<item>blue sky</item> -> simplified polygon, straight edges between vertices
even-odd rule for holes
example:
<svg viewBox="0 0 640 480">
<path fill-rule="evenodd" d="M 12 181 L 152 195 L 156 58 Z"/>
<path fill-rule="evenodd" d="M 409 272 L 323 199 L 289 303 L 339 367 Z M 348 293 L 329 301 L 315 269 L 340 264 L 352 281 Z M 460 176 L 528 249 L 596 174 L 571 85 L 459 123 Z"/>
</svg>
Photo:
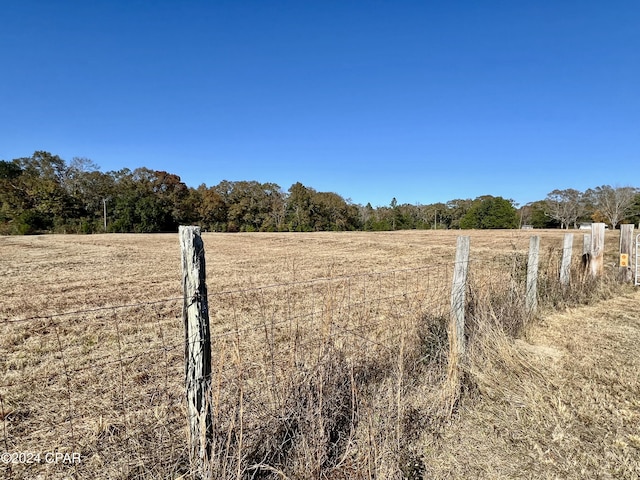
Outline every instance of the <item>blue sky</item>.
<svg viewBox="0 0 640 480">
<path fill-rule="evenodd" d="M 0 160 L 29 156 L 36 150 L 47 150 L 66 159 L 89 157 L 105 171 L 143 166 L 176 173 L 190 186 L 217 184 L 221 179 L 277 182 L 285 190 L 297 180 L 320 191 L 333 191 L 360 204 L 387 205 L 395 195 L 399 203 L 429 203 L 489 194 L 512 198 L 520 204 L 541 199 L 554 188 L 584 189 L 604 184 L 640 186 L 640 4 L 637 0 L 603 1 L 387 1 L 277 0 L 248 1 L 132 0 L 122 1 L 3 1 L 0 19 Z"/>
</svg>

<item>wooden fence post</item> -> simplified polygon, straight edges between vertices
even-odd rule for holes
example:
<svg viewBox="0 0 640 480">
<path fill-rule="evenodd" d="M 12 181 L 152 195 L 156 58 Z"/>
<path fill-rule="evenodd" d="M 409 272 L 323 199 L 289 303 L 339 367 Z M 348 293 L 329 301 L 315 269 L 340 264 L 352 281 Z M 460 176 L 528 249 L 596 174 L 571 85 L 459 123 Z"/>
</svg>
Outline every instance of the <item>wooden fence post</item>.
<svg viewBox="0 0 640 480">
<path fill-rule="evenodd" d="M 452 414 L 460 394 L 460 384 L 461 368 L 464 362 L 465 348 L 465 317 L 466 295 L 470 240 L 470 236 L 458 236 L 456 250 L 451 296 L 451 309 L 448 335 L 449 339 L 449 357 L 448 361 L 447 398 L 449 415 Z"/>
<path fill-rule="evenodd" d="M 586 272 L 588 272 L 590 267 L 591 243 L 591 234 L 585 234 L 583 237 L 583 246 L 582 259 L 583 275 L 583 281 L 586 276 Z"/>
<path fill-rule="evenodd" d="M 602 275 L 604 268 L 604 252 L 605 230 L 605 223 L 592 223 L 591 245 L 590 254 L 590 272 L 592 277 L 596 278 Z"/>
<path fill-rule="evenodd" d="M 450 346 L 450 356 L 454 357 L 457 365 L 465 354 L 465 302 L 467 278 L 470 247 L 470 236 L 458 236 L 457 241 L 451 298 Z"/>
<path fill-rule="evenodd" d="M 633 235 L 634 229 L 634 224 L 622 224 L 620 227 L 620 248 L 619 271 L 620 280 L 627 283 L 631 282 L 633 277 L 632 260 Z"/>
<path fill-rule="evenodd" d="M 181 250 L 183 291 L 183 318 L 185 329 L 185 380 L 189 429 L 190 457 L 192 468 L 198 478 L 210 478 L 209 465 L 212 443 L 212 421 L 210 401 L 211 397 L 211 353 L 204 246 L 200 234 L 200 227 L 191 227 L 179 226 L 179 233 Z"/>
<path fill-rule="evenodd" d="M 572 251 L 573 241 L 573 233 L 568 233 L 564 235 L 563 244 L 563 249 L 560 272 L 560 284 L 563 286 L 567 286 L 570 284 L 571 268 Z"/>
<path fill-rule="evenodd" d="M 529 252 L 527 266 L 527 278 L 525 304 L 527 312 L 530 315 L 535 313 L 537 309 L 537 288 L 538 268 L 539 258 L 540 236 L 531 236 L 530 239 Z"/>
</svg>

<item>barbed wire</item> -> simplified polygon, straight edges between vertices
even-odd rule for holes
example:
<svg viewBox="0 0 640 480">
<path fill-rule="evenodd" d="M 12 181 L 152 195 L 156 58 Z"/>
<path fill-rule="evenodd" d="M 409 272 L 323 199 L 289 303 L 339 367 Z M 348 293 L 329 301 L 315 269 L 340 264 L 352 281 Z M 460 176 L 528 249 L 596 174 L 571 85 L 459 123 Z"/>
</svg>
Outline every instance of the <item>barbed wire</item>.
<svg viewBox="0 0 640 480">
<path fill-rule="evenodd" d="M 189 342 L 182 341 L 174 344 L 166 344 L 165 339 L 161 338 L 162 346 L 152 348 L 137 354 L 126 356 L 121 355 L 122 346 L 118 347 L 120 358 L 118 359 L 71 369 L 65 367 L 65 371 L 50 374 L 49 379 L 62 375 L 76 373 L 92 369 L 98 369 L 108 366 L 117 364 L 121 366 L 127 361 L 142 357 L 152 352 L 159 352 L 166 353 L 180 349 L 185 349 Z M 372 299 L 341 304 L 329 309 L 325 308 L 319 311 L 314 311 L 293 315 L 283 316 L 282 320 L 268 322 L 268 328 L 277 327 L 316 316 L 332 314 L 353 307 L 367 305 Z M 257 332 L 265 326 L 265 322 L 258 322 L 242 328 L 235 328 L 223 333 L 210 333 L 210 340 L 214 342 L 232 337 L 238 337 Z M 378 302 L 418 295 L 430 291 L 424 288 L 383 296 L 376 296 L 373 300 Z M 58 325 L 54 319 L 60 315 L 50 315 L 41 319 L 48 320 L 54 323 L 41 327 L 45 328 L 53 326 L 57 329 Z M 94 362 L 113 357 L 113 353 L 90 359 Z M 335 322 L 331 322 L 332 326 L 354 334 L 355 332 L 346 328 Z M 14 382 L 1 384 L 0 388 L 14 386 L 23 382 Z M 118 339 L 122 336 L 117 329 L 116 321 L 116 330 Z M 135 304 L 135 306 L 150 304 L 148 302 Z M 370 326 L 375 323 L 370 321 L 366 324 Z M 63 351 L 61 342 L 58 351 Z M 425 303 L 424 308 L 430 305 Z M 372 344 L 378 343 L 371 340 Z M 196 341 L 189 344 L 194 345 Z M 155 304 L 160 302 L 151 302 Z"/>
<path fill-rule="evenodd" d="M 183 297 L 173 297 L 164 299 L 139 302 L 128 304 L 115 305 L 96 307 L 85 309 L 75 310 L 58 313 L 45 314 L 22 318 L 6 318 L 0 319 L 0 323 L 9 324 L 16 323 L 20 323 L 37 320 L 43 320 L 53 318 L 99 312 L 144 306 L 148 306 L 172 302 L 173 301 L 183 300 Z"/>
<path fill-rule="evenodd" d="M 412 272 L 423 271 L 431 268 L 449 266 L 455 265 L 455 262 L 444 263 L 435 263 L 419 267 L 371 272 L 366 272 L 349 275 L 341 275 L 330 277 L 321 277 L 305 280 L 277 283 L 260 286 L 214 292 L 208 292 L 208 299 L 216 297 L 242 293 L 248 293 L 283 287 L 292 287 L 359 278 L 385 276 L 405 272 Z M 73 310 L 57 313 L 51 313 L 20 318 L 4 318 L 0 319 L 0 323 L 8 324 L 15 323 L 19 323 L 38 320 L 106 311 L 144 306 L 149 306 L 183 300 L 183 296 L 136 302 L 132 303 L 94 307 L 83 309 Z"/>
<path fill-rule="evenodd" d="M 163 351 L 167 352 L 178 349 L 185 349 L 185 344 L 183 343 L 172 346 L 164 347 L 164 346 L 142 352 L 128 356 L 123 356 L 115 360 L 99 363 L 77 368 L 69 369 L 66 371 L 59 371 L 48 374 L 48 379 L 50 380 L 63 375 L 82 372 L 87 370 L 98 369 L 109 366 L 123 363 L 129 360 L 134 360 L 148 355 L 153 350 Z M 23 385 L 27 383 L 42 382 L 42 378 L 38 378 L 31 382 L 19 381 L 1 384 L 0 383 L 0 388 L 6 388 L 19 385 Z M 99 360 L 113 357 L 113 355 L 106 355 L 99 358 Z"/>
<path fill-rule="evenodd" d="M 383 277 L 393 277 L 393 285 L 397 284 L 397 274 L 421 272 L 436 268 L 451 267 L 456 262 L 440 262 L 418 267 L 387 270 L 329 277 L 322 277 L 306 280 L 279 283 L 247 288 L 214 292 L 208 295 L 209 299 L 224 296 L 231 296 L 257 292 L 264 292 L 271 289 L 306 286 L 335 282 L 372 278 L 379 280 Z M 268 326 L 272 328 L 320 315 L 326 315 L 341 311 L 347 310 L 374 302 L 378 303 L 403 297 L 429 292 L 428 288 L 409 290 L 385 296 L 375 295 L 368 297 L 365 289 L 362 301 L 351 301 L 343 302 L 330 309 L 323 307 L 316 310 L 316 305 L 312 306 L 312 311 L 295 315 L 284 314 L 281 321 L 269 321 Z M 152 306 L 183 300 L 183 296 L 171 298 L 81 309 L 59 313 L 47 314 L 15 319 L 2 319 L 3 324 L 11 324 L 39 320 L 51 321 L 62 317 L 129 308 Z M 155 319 L 159 327 L 162 346 L 153 348 L 144 352 L 132 355 L 122 355 L 122 346 L 118 346 L 120 359 L 100 362 L 113 356 L 108 354 L 94 359 L 92 365 L 71 369 L 65 368 L 66 375 L 116 364 L 122 365 L 127 361 L 136 359 L 153 352 L 164 353 L 167 362 L 166 354 L 171 351 L 185 348 L 184 342 L 179 344 L 170 344 L 165 341 L 159 317 Z M 217 341 L 234 336 L 247 335 L 265 326 L 265 320 L 241 328 L 233 328 L 226 332 L 211 334 L 211 341 Z M 488 260 L 472 259 L 468 262 L 478 265 L 496 265 L 496 259 Z M 335 327 L 356 336 L 356 331 L 335 323 Z M 1 384 L 4 388 L 19 384 L 19 382 Z M 351 298 L 351 282 L 349 284 L 348 298 Z M 364 337 L 363 339 L 373 344 L 380 344 Z M 118 342 L 121 336 L 118 330 L 117 335 Z M 431 277 L 427 276 L 426 281 L 430 283 Z M 45 329 L 49 325 L 44 325 L 39 329 Z M 62 355 L 62 344 L 59 349 Z M 405 284 L 409 280 L 405 277 Z M 116 321 L 116 331 L 118 326 Z"/>
</svg>

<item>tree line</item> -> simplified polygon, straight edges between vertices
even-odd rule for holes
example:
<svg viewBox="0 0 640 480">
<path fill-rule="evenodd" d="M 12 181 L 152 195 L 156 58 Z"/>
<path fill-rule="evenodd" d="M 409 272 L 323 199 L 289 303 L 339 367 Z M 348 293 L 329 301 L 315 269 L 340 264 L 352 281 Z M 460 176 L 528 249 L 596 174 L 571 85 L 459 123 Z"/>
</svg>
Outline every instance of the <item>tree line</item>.
<svg viewBox="0 0 640 480">
<path fill-rule="evenodd" d="M 604 221 L 614 228 L 624 220 L 636 223 L 639 219 L 640 196 L 637 188 L 601 186 L 582 192 L 570 189 L 552 191 L 545 199 L 519 207 L 512 200 L 488 195 L 470 199 L 460 199 L 426 205 L 398 204 L 395 198 L 386 206 L 358 205 L 334 192 L 321 192 L 297 182 L 284 191 L 278 184 L 253 181 L 223 181 L 213 186 L 188 187 L 177 175 L 168 172 L 142 168 L 102 172 L 94 162 L 85 158 L 74 158 L 68 162 L 48 152 L 38 150 L 31 156 L 0 162 L 0 234 L 127 232 L 174 232 L 180 224 L 196 224 L 209 231 L 228 232 L 280 231 L 284 232 L 365 230 L 378 231 L 409 229 L 483 229 L 516 228 L 526 224 L 539 228 L 570 228 L 583 221 Z"/>
</svg>

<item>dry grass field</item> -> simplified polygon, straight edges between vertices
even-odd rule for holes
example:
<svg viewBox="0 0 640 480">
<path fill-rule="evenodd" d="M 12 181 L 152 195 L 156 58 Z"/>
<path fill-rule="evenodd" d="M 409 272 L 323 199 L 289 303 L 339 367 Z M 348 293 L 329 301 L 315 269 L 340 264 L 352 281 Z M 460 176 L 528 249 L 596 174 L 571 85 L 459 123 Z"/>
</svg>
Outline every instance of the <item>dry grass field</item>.
<svg viewBox="0 0 640 480">
<path fill-rule="evenodd" d="M 548 316 L 527 331 L 526 336 L 513 342 L 500 337 L 484 343 L 474 355 L 470 369 L 478 393 L 464 402 L 455 420 L 439 439 L 426 439 L 426 462 L 438 466 L 424 478 L 547 479 L 640 479 L 640 357 L 637 352 L 640 339 L 640 316 L 637 311 L 640 293 L 629 293 L 585 307 L 573 308 Z"/>
<path fill-rule="evenodd" d="M 640 441 L 637 367 L 638 316 L 624 310 L 640 298 L 629 289 L 607 282 L 581 283 L 577 258 L 582 251 L 582 235 L 575 232 L 575 288 L 567 292 L 551 286 L 557 272 L 563 231 L 413 231 L 380 233 L 204 234 L 212 336 L 214 442 L 213 478 L 587 478 L 637 478 Z M 184 351 L 180 257 L 177 234 L 113 235 L 0 237 L 0 377 L 1 451 L 41 453 L 39 463 L 0 463 L 0 471 L 7 478 L 189 478 L 183 360 Z M 446 327 L 456 235 L 471 235 L 470 353 L 461 396 L 452 407 L 446 387 L 448 345 Z M 541 235 L 541 323 L 522 326 L 523 266 L 531 233 Z M 607 232 L 605 270 L 614 273 L 619 233 Z M 81 461 L 48 462 L 45 453 L 80 454 Z M 586 301 L 594 305 L 549 316 L 553 310 Z M 615 293 L 627 295 L 600 303 L 596 302 Z M 503 331 L 519 331 L 517 341 Z"/>
</svg>

